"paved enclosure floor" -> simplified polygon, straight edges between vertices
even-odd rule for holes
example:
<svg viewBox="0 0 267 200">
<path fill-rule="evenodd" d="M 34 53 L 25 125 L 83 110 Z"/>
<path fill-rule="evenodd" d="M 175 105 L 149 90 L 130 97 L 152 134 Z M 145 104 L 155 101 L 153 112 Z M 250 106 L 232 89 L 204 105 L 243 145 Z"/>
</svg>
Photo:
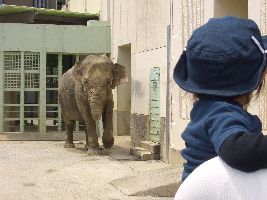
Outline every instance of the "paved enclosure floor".
<svg viewBox="0 0 267 200">
<path fill-rule="evenodd" d="M 106 199 L 113 200 L 119 199 L 142 200 L 159 199 L 157 200 L 173 199 L 169 197 L 156 197 L 128 196 L 110 183 L 114 180 L 130 176 L 135 176 L 149 170 L 160 170 L 169 166 L 161 161 L 135 161 L 133 157 L 128 154 L 127 146 L 129 141 L 125 141 L 122 139 L 116 139 L 121 141 L 122 146 L 116 146 L 109 152 L 105 152 L 105 155 L 99 156 L 88 156 L 85 151 L 83 142 L 76 142 L 76 149 L 67 149 L 63 148 L 64 142 L 58 141 L 51 142 L 45 141 L 0 141 L 0 200 L 78 200 L 102 200 Z"/>
</svg>

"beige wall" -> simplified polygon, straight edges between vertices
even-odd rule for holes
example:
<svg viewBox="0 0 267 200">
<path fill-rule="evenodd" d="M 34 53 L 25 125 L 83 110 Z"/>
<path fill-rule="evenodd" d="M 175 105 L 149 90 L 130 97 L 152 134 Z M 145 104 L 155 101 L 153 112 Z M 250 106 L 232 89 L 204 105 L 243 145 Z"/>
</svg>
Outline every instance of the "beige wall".
<svg viewBox="0 0 267 200">
<path fill-rule="evenodd" d="M 170 105 L 170 122 L 169 126 L 170 130 L 170 153 L 174 150 L 180 150 L 184 147 L 184 143 L 181 137 L 182 132 L 186 126 L 189 120 L 189 116 L 188 115 L 192 106 L 192 101 L 191 96 L 186 93 L 179 88 L 172 78 L 173 76 L 173 70 L 186 44 L 194 29 L 201 25 L 214 15 L 214 6 L 213 1 L 196 0 L 192 1 L 184 1 L 180 0 L 176 1 L 174 0 L 172 3 L 172 11 L 171 28 L 172 26 L 171 35 L 171 64 L 170 75 L 171 79 L 170 82 L 170 96 L 171 100 Z"/>
<path fill-rule="evenodd" d="M 132 54 L 139 53 L 146 51 L 153 50 L 160 47 L 166 46 L 166 42 L 167 36 L 166 37 L 167 19 L 168 15 L 167 11 L 168 7 L 168 2 L 165 0 L 124 0 L 110 0 L 110 7 L 111 11 L 110 14 L 112 23 L 111 24 L 113 28 L 113 57 L 117 57 L 117 47 L 122 45 L 132 43 Z"/>
<path fill-rule="evenodd" d="M 248 3 L 248 17 L 256 22 L 261 30 L 262 34 L 265 35 L 267 34 L 267 0 L 249 0 Z M 267 111 L 266 113 L 267 107 L 267 94 L 266 92 L 267 88 L 265 83 L 265 87 L 259 98 L 255 101 L 253 102 L 249 108 L 249 111 L 255 114 L 259 115 L 260 118 L 263 123 L 263 128 L 265 133 L 267 133 Z M 266 79 L 265 82 L 266 84 Z"/>
<path fill-rule="evenodd" d="M 101 0 L 69 0 L 68 7 L 67 6 L 68 11 L 76 12 L 87 13 L 95 14 L 100 12 L 101 6 Z M 66 7 L 65 8 L 66 10 Z"/>
<path fill-rule="evenodd" d="M 149 111 L 149 81 L 150 69 L 154 67 L 160 67 L 161 69 L 161 108 L 161 117 L 164 117 L 166 112 L 166 70 L 167 58 L 166 51 L 168 15 L 168 2 L 165 0 L 110 0 L 110 12 L 112 31 L 112 57 L 115 62 L 118 60 L 118 47 L 122 46 L 126 44 L 131 44 L 131 85 L 131 113 L 135 113 L 148 115 Z"/>
<path fill-rule="evenodd" d="M 248 0 L 248 18 L 252 19 L 259 25 L 257 26 L 261 26 L 261 22 L 263 22 L 263 20 L 261 20 L 261 14 L 263 10 L 261 9 L 264 9 L 264 2 L 265 4 L 264 0 Z M 262 6 L 260 5 L 263 4 Z M 256 11 L 258 12 L 255 12 Z"/>
<path fill-rule="evenodd" d="M 131 113 L 136 113 L 141 114 L 148 115 L 149 111 L 149 96 L 150 72 L 151 68 L 155 67 L 159 67 L 160 69 L 160 114 L 161 118 L 166 116 L 166 75 L 167 51 L 165 46 L 164 48 L 160 48 L 156 50 L 143 52 L 143 53 L 134 54 L 132 57 L 134 66 L 134 69 L 132 66 L 132 104 Z"/>
<path fill-rule="evenodd" d="M 111 18 L 110 13 L 111 9 L 110 11 L 110 0 L 101 0 L 101 4 L 100 15 L 100 20 L 103 21 L 110 21 Z"/>
</svg>

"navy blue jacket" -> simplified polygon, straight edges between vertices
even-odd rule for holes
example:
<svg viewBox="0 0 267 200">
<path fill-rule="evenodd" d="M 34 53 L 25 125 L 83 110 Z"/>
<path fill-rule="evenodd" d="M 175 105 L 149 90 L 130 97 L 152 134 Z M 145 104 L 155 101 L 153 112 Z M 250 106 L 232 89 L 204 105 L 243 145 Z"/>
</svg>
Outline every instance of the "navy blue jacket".
<svg viewBox="0 0 267 200">
<path fill-rule="evenodd" d="M 228 98 L 215 97 L 211 96 L 200 96 L 198 101 L 194 105 L 190 115 L 191 120 L 182 134 L 182 137 L 185 142 L 186 148 L 182 150 L 182 155 L 186 161 L 182 178 L 183 180 L 197 167 L 204 162 L 218 155 L 227 163 L 231 166 L 237 169 L 248 172 L 267 167 L 267 138 L 262 133 L 262 124 L 258 117 L 247 112 L 236 102 Z"/>
</svg>

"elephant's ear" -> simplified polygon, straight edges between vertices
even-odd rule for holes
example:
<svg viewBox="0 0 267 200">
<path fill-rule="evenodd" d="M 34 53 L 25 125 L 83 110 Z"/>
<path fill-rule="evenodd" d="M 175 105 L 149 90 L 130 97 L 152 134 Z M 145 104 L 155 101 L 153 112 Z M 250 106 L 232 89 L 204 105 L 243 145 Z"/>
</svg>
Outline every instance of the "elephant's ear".
<svg viewBox="0 0 267 200">
<path fill-rule="evenodd" d="M 81 61 L 77 61 L 74 66 L 75 73 L 80 76 L 82 75 L 82 63 L 81 65 L 82 62 Z"/>
<path fill-rule="evenodd" d="M 111 86 L 113 90 L 116 86 L 117 86 L 123 83 L 129 82 L 128 81 L 128 80 L 126 72 L 125 67 L 118 64 L 114 64 L 113 67 L 113 75 L 112 86 Z"/>
</svg>

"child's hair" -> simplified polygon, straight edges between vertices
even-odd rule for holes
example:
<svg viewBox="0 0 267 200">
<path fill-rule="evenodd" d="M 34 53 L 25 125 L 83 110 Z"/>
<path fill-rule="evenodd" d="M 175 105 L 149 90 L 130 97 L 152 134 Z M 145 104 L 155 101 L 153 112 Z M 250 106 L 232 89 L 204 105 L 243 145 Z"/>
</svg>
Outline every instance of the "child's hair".
<svg viewBox="0 0 267 200">
<path fill-rule="evenodd" d="M 254 96 L 256 100 L 258 97 L 259 99 L 260 94 L 262 93 L 265 86 L 265 79 L 263 79 L 262 82 L 261 82 L 256 90 L 256 92 L 257 93 L 253 94 L 255 91 L 253 91 L 249 93 L 241 95 L 240 96 L 246 96 L 247 98 L 247 102 L 246 100 L 245 106 L 249 105 L 249 104 Z M 195 101 L 199 99 L 199 96 L 201 96 L 201 94 L 193 93 L 192 92 L 193 96 L 193 101 Z M 229 97 L 230 99 L 234 99 L 239 96 L 235 96 L 236 97 Z"/>
<path fill-rule="evenodd" d="M 258 98 L 260 94 L 263 90 L 265 86 L 265 81 L 264 77 L 261 83 L 260 83 L 257 89 L 256 94 L 255 93 L 256 98 Z"/>
</svg>

